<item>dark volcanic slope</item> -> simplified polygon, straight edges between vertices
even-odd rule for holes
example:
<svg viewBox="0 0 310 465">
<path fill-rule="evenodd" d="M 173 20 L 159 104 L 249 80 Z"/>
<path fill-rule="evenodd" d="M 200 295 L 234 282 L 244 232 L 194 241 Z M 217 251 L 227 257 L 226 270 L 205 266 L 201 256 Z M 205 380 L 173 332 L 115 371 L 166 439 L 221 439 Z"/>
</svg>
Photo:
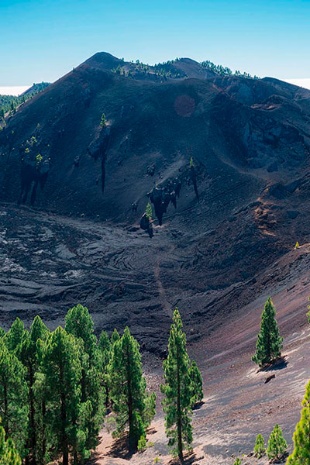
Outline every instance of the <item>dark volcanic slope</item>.
<svg viewBox="0 0 310 465">
<path fill-rule="evenodd" d="M 21 108 L 0 134 L 1 198 L 7 201 L 20 201 L 67 214 L 85 214 L 91 217 L 125 219 L 133 202 L 139 202 L 139 213 L 145 208 L 146 194 L 152 187 L 154 182 L 161 183 L 178 175 L 186 179 L 190 156 L 194 159 L 200 174 L 199 190 L 205 198 L 218 196 L 220 185 L 230 186 L 234 191 L 241 184 L 247 184 L 250 197 L 268 182 L 290 180 L 307 166 L 309 153 L 310 92 L 273 79 L 256 80 L 233 77 L 217 77 L 205 78 L 206 72 L 201 69 L 202 78 L 197 79 L 199 64 L 189 60 L 182 60 L 176 64 L 189 78 L 163 80 L 155 75 L 138 73 L 128 77 L 112 72 L 120 64 L 130 69 L 131 64 L 126 65 L 110 55 L 101 53 L 88 60 Z M 102 112 L 106 115 L 108 126 L 102 129 L 100 123 Z M 183 199 L 181 206 L 189 206 L 193 198 Z"/>
<path fill-rule="evenodd" d="M 257 80 L 231 76 L 221 77 L 186 58 L 168 66 L 169 75 L 160 74 L 156 67 L 145 70 L 140 66 L 124 62 L 104 53 L 99 53 L 22 106 L 0 133 L 0 186 L 2 241 L 1 256 L 3 274 L 1 306 L 7 318 L 15 311 L 45 314 L 50 320 L 62 317 L 67 308 L 77 302 L 88 305 L 100 327 L 109 329 L 129 324 L 150 349 L 164 346 L 165 333 L 149 337 L 159 320 L 164 330 L 168 329 L 171 308 L 177 304 L 186 314 L 186 324 L 192 327 L 192 338 L 198 337 L 202 322 L 208 322 L 208 332 L 216 322 L 215 316 L 232 312 L 254 300 L 258 294 L 265 296 L 267 284 L 281 282 L 281 273 L 268 277 L 270 266 L 291 250 L 297 240 L 302 244 L 310 241 L 309 205 L 310 183 L 309 170 L 310 92 L 271 78 Z M 152 240 L 137 227 L 154 184 L 172 194 L 177 185 L 181 186 L 180 198 L 176 198 L 176 209 L 170 204 L 160 227 L 155 221 L 155 234 Z M 107 125 L 100 127 L 102 113 L 106 115 Z M 194 191 L 193 180 L 197 183 L 198 193 Z M 190 158 L 194 160 L 194 168 L 190 168 Z M 17 206 L 18 202 L 34 209 Z"/>
</svg>

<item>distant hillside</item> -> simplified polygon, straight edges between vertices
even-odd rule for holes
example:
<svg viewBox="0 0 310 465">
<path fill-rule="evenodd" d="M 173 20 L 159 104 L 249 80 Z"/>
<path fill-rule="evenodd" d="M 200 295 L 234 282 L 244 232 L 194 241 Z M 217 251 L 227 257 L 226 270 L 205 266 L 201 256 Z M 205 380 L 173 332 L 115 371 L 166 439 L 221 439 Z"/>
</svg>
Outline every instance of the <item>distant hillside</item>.
<svg viewBox="0 0 310 465">
<path fill-rule="evenodd" d="M 16 108 L 22 103 L 23 103 L 45 89 L 50 83 L 43 82 L 42 83 L 34 84 L 22 94 L 16 97 L 17 96 L 4 95 L 0 95 L 0 126 L 1 124 L 1 119 L 3 119 L 6 113 L 11 112 L 13 115 L 16 111 Z"/>
</svg>

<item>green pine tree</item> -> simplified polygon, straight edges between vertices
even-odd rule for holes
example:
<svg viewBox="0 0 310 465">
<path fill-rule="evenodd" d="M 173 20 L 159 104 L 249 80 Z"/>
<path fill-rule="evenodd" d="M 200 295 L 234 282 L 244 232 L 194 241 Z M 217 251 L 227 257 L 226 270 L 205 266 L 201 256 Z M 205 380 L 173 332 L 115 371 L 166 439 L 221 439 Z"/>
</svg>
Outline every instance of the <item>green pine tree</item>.
<svg viewBox="0 0 310 465">
<path fill-rule="evenodd" d="M 30 328 L 30 331 L 25 333 L 21 346 L 21 360 L 26 370 L 26 379 L 28 387 L 29 422 L 28 427 L 28 436 L 26 446 L 28 450 L 28 462 L 34 464 L 38 461 L 41 456 L 41 446 L 39 438 L 42 430 L 42 424 L 43 420 L 38 413 L 41 411 L 41 403 L 36 398 L 34 386 L 36 379 L 36 374 L 39 369 L 39 359 L 37 349 L 37 344 L 38 340 L 45 340 L 50 332 L 39 316 L 36 316 Z"/>
<path fill-rule="evenodd" d="M 102 113 L 100 122 L 100 126 L 103 128 L 106 126 L 107 122 L 106 117 L 104 113 Z"/>
<path fill-rule="evenodd" d="M 146 425 L 145 421 L 146 397 L 146 383 L 142 373 L 142 367 L 141 356 L 138 343 L 130 333 L 129 328 L 126 326 L 123 336 L 114 343 L 111 362 L 109 367 L 111 383 L 110 389 L 113 409 L 116 414 L 117 428 L 116 434 L 120 435 L 128 424 L 128 437 L 130 450 L 136 450 L 140 439 L 145 437 L 145 431 Z"/>
<path fill-rule="evenodd" d="M 27 331 L 25 330 L 24 323 L 17 317 L 4 337 L 4 340 L 10 352 L 15 354 L 20 361 L 22 359 L 22 355 L 24 343 L 27 338 Z"/>
<path fill-rule="evenodd" d="M 310 380 L 306 386 L 306 391 L 302 403 L 302 407 L 300 420 L 297 424 L 293 436 L 294 448 L 292 454 L 288 457 L 287 461 L 287 465 L 310 465 Z"/>
<path fill-rule="evenodd" d="M 174 309 L 173 322 L 171 326 L 170 335 L 168 345 L 168 355 L 163 364 L 165 384 L 160 388 L 165 395 L 163 402 L 164 411 L 166 415 L 165 418 L 166 434 L 169 439 L 168 444 L 173 447 L 181 462 L 183 461 L 183 454 L 184 448 L 189 447 L 192 442 L 191 410 L 192 400 L 191 386 L 189 374 L 190 364 L 190 360 L 186 348 L 186 336 L 182 329 L 183 327 L 181 317 L 178 309 Z"/>
<path fill-rule="evenodd" d="M 283 458 L 287 450 L 287 444 L 283 436 L 282 429 L 277 423 L 271 433 L 269 438 L 266 452 L 269 460 L 277 460 Z"/>
<path fill-rule="evenodd" d="M 150 202 L 148 202 L 146 206 L 145 213 L 146 216 L 151 222 L 152 218 L 152 206 Z"/>
<path fill-rule="evenodd" d="M 197 404 L 198 404 L 202 401 L 203 397 L 203 386 L 202 377 L 199 369 L 196 362 L 195 361 L 191 361 L 189 371 L 190 382 L 191 394 L 191 404 L 192 408 Z"/>
<path fill-rule="evenodd" d="M 100 377 L 100 352 L 97 343 L 97 339 L 94 333 L 94 324 L 91 316 L 87 308 L 79 304 L 69 310 L 65 319 L 65 330 L 80 340 L 82 346 L 81 357 L 82 374 L 81 381 L 81 402 L 88 404 L 83 406 L 83 412 L 85 424 L 87 431 L 87 436 L 85 444 L 86 449 L 90 451 L 96 446 L 98 439 L 98 435 L 102 418 L 101 394 Z"/>
<path fill-rule="evenodd" d="M 115 343 L 116 342 L 120 340 L 120 336 L 117 330 L 115 328 L 111 336 L 111 341 L 112 347 Z"/>
<path fill-rule="evenodd" d="M 50 334 L 42 348 L 42 364 L 41 369 L 44 376 L 42 382 L 45 384 L 44 391 L 46 398 L 46 426 L 48 430 L 48 436 L 50 443 L 50 448 L 54 453 L 51 459 L 57 458 L 58 454 L 62 455 L 63 465 L 69 465 L 69 454 L 72 454 L 74 458 L 74 464 L 78 464 L 78 452 L 83 449 L 86 438 L 85 431 L 80 427 L 81 395 L 81 390 L 80 386 L 82 374 L 81 359 L 81 346 L 76 339 L 59 326 L 54 332 Z"/>
<path fill-rule="evenodd" d="M 19 451 L 24 455 L 24 451 L 27 434 L 28 414 L 28 409 L 27 400 L 28 390 L 25 378 L 26 371 L 22 364 L 13 353 L 10 353 L 2 338 L 0 341 L 0 416 L 2 419 L 2 424 L 7 437 L 11 437 L 14 441 Z"/>
<path fill-rule="evenodd" d="M 254 447 L 254 453 L 255 457 L 260 458 L 264 455 L 266 451 L 264 438 L 263 437 L 261 434 L 258 434 L 256 438 L 255 444 Z"/>
<path fill-rule="evenodd" d="M 276 311 L 271 299 L 272 298 L 268 298 L 265 304 L 261 319 L 261 326 L 260 331 L 258 335 L 256 346 L 256 353 L 251 359 L 260 366 L 273 362 L 277 358 L 281 356 L 281 350 L 283 346 L 283 338 L 279 335 L 279 331 L 276 319 Z"/>
</svg>

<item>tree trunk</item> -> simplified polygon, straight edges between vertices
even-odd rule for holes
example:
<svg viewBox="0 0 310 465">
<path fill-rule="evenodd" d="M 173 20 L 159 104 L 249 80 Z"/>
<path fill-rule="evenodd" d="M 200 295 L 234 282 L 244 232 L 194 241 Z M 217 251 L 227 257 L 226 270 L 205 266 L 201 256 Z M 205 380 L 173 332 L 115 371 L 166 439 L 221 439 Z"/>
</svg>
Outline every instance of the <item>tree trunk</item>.
<svg viewBox="0 0 310 465">
<path fill-rule="evenodd" d="M 179 362 L 178 353 L 177 355 L 177 430 L 178 452 L 178 456 L 181 463 L 183 463 L 183 453 L 182 434 L 182 421 L 181 404 L 181 400 L 180 375 Z"/>
<path fill-rule="evenodd" d="M 9 429 L 8 410 L 8 400 L 7 385 L 4 381 L 3 385 L 3 389 L 4 405 L 4 418 L 2 419 L 3 423 L 3 425 L 6 435 L 6 439 L 8 438 L 9 434 Z"/>
<path fill-rule="evenodd" d="M 29 382 L 30 386 L 29 391 L 29 400 L 30 406 L 29 417 L 29 421 L 30 439 L 29 437 L 30 451 L 31 457 L 30 462 L 32 465 L 36 465 L 36 459 L 35 455 L 36 445 L 36 433 L 35 416 L 34 395 L 33 391 L 34 377 L 33 368 L 30 364 L 29 369 Z"/>
<path fill-rule="evenodd" d="M 129 356 L 128 347 L 126 348 L 127 352 L 127 375 L 128 395 L 128 399 L 127 404 L 128 408 L 128 412 L 129 434 L 129 447 L 131 450 L 136 448 L 135 438 L 133 438 L 133 402 L 131 384 L 129 365 Z"/>
<path fill-rule="evenodd" d="M 60 414 L 61 420 L 61 445 L 63 457 L 63 465 L 69 465 L 68 448 L 68 444 L 66 430 L 66 416 L 67 418 L 66 411 L 66 397 L 64 392 L 62 391 L 60 396 L 61 398 L 61 410 Z M 60 367 L 60 386 L 64 386 L 64 379 L 62 367 Z"/>
<path fill-rule="evenodd" d="M 46 451 L 47 440 L 46 437 L 45 418 L 46 414 L 46 403 L 44 399 L 42 402 L 42 420 L 43 418 L 42 427 L 42 457 L 44 458 Z"/>
</svg>

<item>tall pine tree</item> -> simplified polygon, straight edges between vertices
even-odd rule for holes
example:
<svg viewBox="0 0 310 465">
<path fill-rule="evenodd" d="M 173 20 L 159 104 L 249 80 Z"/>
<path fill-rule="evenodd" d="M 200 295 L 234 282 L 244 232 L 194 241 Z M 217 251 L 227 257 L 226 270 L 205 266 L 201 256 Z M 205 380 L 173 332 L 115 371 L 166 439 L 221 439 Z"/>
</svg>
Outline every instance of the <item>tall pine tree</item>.
<svg viewBox="0 0 310 465">
<path fill-rule="evenodd" d="M 252 360 L 260 366 L 273 362 L 277 358 L 281 356 L 281 350 L 283 346 L 283 338 L 279 334 L 279 330 L 276 319 L 276 311 L 272 301 L 270 297 L 266 301 L 262 314 L 261 319 L 261 326 L 260 331 L 258 335 L 256 346 L 256 352 L 252 358 Z"/>
<path fill-rule="evenodd" d="M 79 304 L 69 310 L 66 316 L 65 330 L 80 340 L 82 345 L 81 358 L 82 373 L 81 382 L 81 399 L 84 417 L 87 427 L 87 435 L 85 447 L 89 450 L 95 447 L 97 443 L 98 436 L 103 409 L 101 404 L 100 367 L 100 353 L 96 337 L 94 333 L 94 324 L 91 316 L 87 308 Z"/>
<path fill-rule="evenodd" d="M 73 336 L 69 334 L 62 328 L 58 327 L 54 332 L 50 334 L 42 348 L 42 364 L 41 368 L 44 376 L 47 414 L 45 417 L 47 424 L 50 447 L 52 454 L 51 458 L 57 458 L 58 454 L 62 454 L 63 465 L 69 465 L 69 452 L 73 455 L 75 464 L 78 463 L 78 454 L 85 441 L 85 432 L 79 426 L 81 402 L 81 390 L 80 386 L 82 366 L 81 368 L 80 354 L 81 346 Z"/>
<path fill-rule="evenodd" d="M 0 343 L 0 416 L 2 419 L 2 424 L 7 437 L 11 437 L 14 441 L 19 451 L 24 455 L 24 449 L 27 435 L 28 413 L 28 409 L 27 398 L 28 390 L 25 378 L 26 371 L 22 364 L 12 352 L 11 354 L 1 338 Z"/>
<path fill-rule="evenodd" d="M 182 463 L 184 449 L 189 447 L 192 442 L 192 431 L 191 418 L 192 412 L 191 408 L 192 404 L 192 399 L 191 384 L 189 375 L 190 361 L 186 348 L 186 336 L 182 329 L 183 327 L 181 317 L 178 309 L 174 309 L 173 322 L 171 326 L 170 335 L 168 345 L 168 355 L 163 364 L 165 383 L 161 388 L 165 396 L 163 403 L 164 412 L 166 413 L 165 419 L 166 433 L 169 440 L 168 444 L 174 447 L 174 451 Z"/>
<path fill-rule="evenodd" d="M 292 454 L 288 457 L 287 461 L 287 465 L 310 465 L 310 380 L 306 386 L 306 391 L 302 403 L 302 407 L 300 420 L 297 424 L 293 436 L 294 448 Z"/>
<path fill-rule="evenodd" d="M 25 334 L 21 343 L 19 346 L 21 350 L 20 354 L 21 360 L 26 369 L 26 379 L 28 386 L 29 421 L 28 428 L 28 436 L 27 443 L 28 455 L 26 458 L 26 465 L 29 464 L 35 465 L 39 462 L 41 455 L 41 448 L 39 438 L 43 420 L 41 417 L 41 400 L 36 399 L 34 384 L 35 386 L 36 374 L 39 369 L 39 359 L 37 349 L 37 344 L 38 340 L 45 340 L 50 332 L 39 316 L 36 316 L 31 326 L 30 331 Z"/>
<path fill-rule="evenodd" d="M 110 393 L 114 412 L 117 414 L 117 433 L 120 434 L 128 427 L 128 437 L 130 450 L 136 450 L 140 439 L 145 438 L 146 420 L 146 400 L 147 396 L 146 391 L 146 383 L 142 373 L 142 367 L 141 356 L 138 343 L 130 333 L 129 329 L 127 326 L 123 335 L 119 340 L 116 339 L 113 346 L 112 357 L 109 369 L 111 382 L 111 391 Z M 148 424 L 150 420 L 148 416 L 147 420 Z"/>
</svg>

